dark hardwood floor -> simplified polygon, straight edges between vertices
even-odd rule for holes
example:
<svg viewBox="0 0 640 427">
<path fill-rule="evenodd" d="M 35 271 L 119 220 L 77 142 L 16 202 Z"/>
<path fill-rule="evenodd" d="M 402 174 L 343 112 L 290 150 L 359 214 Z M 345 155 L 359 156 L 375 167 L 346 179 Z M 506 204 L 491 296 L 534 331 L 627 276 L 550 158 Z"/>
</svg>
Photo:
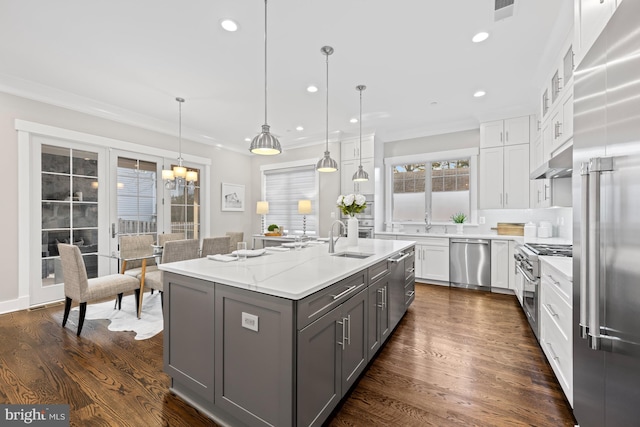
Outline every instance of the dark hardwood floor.
<svg viewBox="0 0 640 427">
<path fill-rule="evenodd" d="M 489 293 L 417 284 L 415 301 L 393 335 L 328 423 L 332 426 L 572 426 L 574 422 L 570 408 L 528 325 L 515 297 Z M 75 329 L 61 328 L 63 305 L 0 315 L 0 403 L 70 403 L 71 426 L 208 426 L 214 423 L 168 391 L 169 378 L 162 370 L 162 333 L 149 340 L 135 341 L 131 333 L 107 331 L 107 321 L 86 320 L 80 339 L 75 336 Z M 77 321 L 77 312 L 71 312 L 70 323 Z"/>
</svg>

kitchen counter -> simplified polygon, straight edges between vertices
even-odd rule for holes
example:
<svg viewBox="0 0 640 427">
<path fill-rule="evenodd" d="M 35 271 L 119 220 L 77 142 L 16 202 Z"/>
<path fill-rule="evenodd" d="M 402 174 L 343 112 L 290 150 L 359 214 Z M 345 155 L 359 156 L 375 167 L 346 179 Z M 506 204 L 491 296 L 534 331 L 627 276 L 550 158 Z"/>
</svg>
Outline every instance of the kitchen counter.
<svg viewBox="0 0 640 427">
<path fill-rule="evenodd" d="M 263 255 L 249 258 L 245 261 L 222 262 L 203 258 L 159 265 L 160 270 L 275 296 L 296 300 L 301 299 L 384 259 L 397 252 L 413 246 L 416 242 L 403 240 L 359 239 L 358 247 L 348 246 L 345 238 L 337 240 L 334 253 L 348 252 L 369 253 L 373 255 L 363 259 L 338 257 L 328 253 L 328 243 L 304 247 L 298 251 L 276 252 L 268 251 Z"/>
<path fill-rule="evenodd" d="M 376 235 L 389 236 L 397 236 L 396 239 L 413 238 L 424 238 L 428 237 L 441 238 L 460 238 L 479 239 L 502 240 L 513 240 L 519 244 L 528 243 L 557 244 L 572 244 L 572 240 L 560 237 L 543 238 L 518 236 L 512 235 L 499 235 L 496 233 L 466 233 L 462 234 L 448 233 L 426 233 L 404 232 L 375 232 Z"/>
</svg>

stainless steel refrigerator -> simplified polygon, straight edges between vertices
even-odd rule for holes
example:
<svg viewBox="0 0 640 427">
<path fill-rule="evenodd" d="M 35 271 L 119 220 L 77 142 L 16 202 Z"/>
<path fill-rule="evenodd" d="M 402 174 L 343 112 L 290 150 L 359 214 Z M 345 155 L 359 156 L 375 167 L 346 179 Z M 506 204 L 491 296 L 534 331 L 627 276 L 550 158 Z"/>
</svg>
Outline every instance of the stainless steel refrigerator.
<svg viewBox="0 0 640 427">
<path fill-rule="evenodd" d="M 574 215 L 574 289 L 573 294 L 574 323 L 573 336 L 574 368 L 574 414 L 581 427 L 619 427 L 640 425 L 640 0 L 625 0 L 621 4 L 594 45 L 577 68 L 574 79 L 573 207 Z"/>
</svg>

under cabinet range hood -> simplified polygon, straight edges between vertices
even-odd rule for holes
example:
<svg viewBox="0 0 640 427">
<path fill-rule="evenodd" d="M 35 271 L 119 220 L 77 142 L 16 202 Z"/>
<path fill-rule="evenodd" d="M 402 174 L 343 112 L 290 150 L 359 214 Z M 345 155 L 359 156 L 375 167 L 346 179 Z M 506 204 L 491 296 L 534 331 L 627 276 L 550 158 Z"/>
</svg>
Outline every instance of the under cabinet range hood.
<svg viewBox="0 0 640 427">
<path fill-rule="evenodd" d="M 530 174 L 530 180 L 541 179 L 565 178 L 571 176 L 572 172 L 573 154 L 573 148 L 571 146 L 556 154 L 550 159 L 544 163 Z"/>
</svg>

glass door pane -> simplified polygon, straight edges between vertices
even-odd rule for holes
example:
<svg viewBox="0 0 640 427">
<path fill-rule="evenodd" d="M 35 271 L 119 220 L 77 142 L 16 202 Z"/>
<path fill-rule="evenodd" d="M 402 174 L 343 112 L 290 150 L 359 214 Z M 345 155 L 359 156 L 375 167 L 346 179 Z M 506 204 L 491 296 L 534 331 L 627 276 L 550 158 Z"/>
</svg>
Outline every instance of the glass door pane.
<svg viewBox="0 0 640 427">
<path fill-rule="evenodd" d="M 137 234 L 151 234 L 156 235 L 158 219 L 157 200 L 157 163 L 122 157 L 118 157 L 117 174 L 117 205 L 118 231 L 120 235 Z"/>
<path fill-rule="evenodd" d="M 190 239 L 200 239 L 200 208 L 201 204 L 200 199 L 200 179 L 201 173 L 200 169 L 192 168 L 187 167 L 187 172 L 192 171 L 197 173 L 198 179 L 191 184 L 183 180 L 176 185 L 174 189 L 170 190 L 171 198 L 171 233 L 185 233 L 185 238 Z M 172 168 L 176 165 L 171 165 Z"/>
<path fill-rule="evenodd" d="M 82 252 L 89 279 L 98 276 L 98 153 L 79 149 L 42 144 L 41 149 L 41 187 L 42 287 L 63 283 L 64 280 L 57 247 L 57 243 L 71 243 L 77 245 Z"/>
</svg>

